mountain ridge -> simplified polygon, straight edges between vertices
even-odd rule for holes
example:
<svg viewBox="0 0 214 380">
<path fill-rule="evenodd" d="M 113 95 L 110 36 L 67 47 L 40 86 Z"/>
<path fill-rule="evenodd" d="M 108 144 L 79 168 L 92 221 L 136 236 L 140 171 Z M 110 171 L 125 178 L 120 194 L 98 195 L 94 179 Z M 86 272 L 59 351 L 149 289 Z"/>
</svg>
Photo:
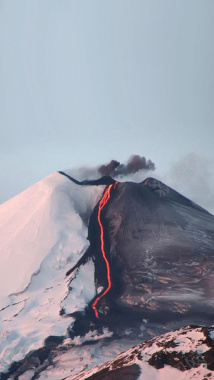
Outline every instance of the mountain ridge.
<svg viewBox="0 0 214 380">
<path fill-rule="evenodd" d="M 97 296 L 103 292 L 107 285 L 106 268 L 102 257 L 98 216 L 99 205 L 106 189 L 117 181 L 109 177 L 104 177 L 100 180 L 79 182 L 60 173 L 54 173 L 25 192 L 0 206 L 1 225 L 0 252 L 1 261 L 0 276 L 2 288 L 8 290 L 1 293 L 0 324 L 1 343 L 0 348 L 0 370 L 5 379 L 11 377 L 23 379 L 30 374 L 42 378 L 50 373 L 51 379 L 62 378 L 63 371 L 68 374 L 71 370 L 67 364 L 63 366 L 63 357 L 74 356 L 73 368 L 77 372 L 82 370 L 80 357 L 87 368 L 109 359 L 109 349 L 112 358 L 120 352 L 142 341 L 188 324 L 212 324 L 214 304 L 214 257 L 213 253 L 214 233 L 214 217 L 205 210 L 163 183 L 150 177 L 140 183 L 126 182 L 119 182 L 111 193 L 108 201 L 100 213 L 100 218 L 103 228 L 105 253 L 109 262 L 112 286 L 108 293 L 98 302 L 97 309 L 100 318 L 96 318 L 92 305 Z M 41 356 L 41 352 L 46 352 L 47 356 Z"/>
</svg>

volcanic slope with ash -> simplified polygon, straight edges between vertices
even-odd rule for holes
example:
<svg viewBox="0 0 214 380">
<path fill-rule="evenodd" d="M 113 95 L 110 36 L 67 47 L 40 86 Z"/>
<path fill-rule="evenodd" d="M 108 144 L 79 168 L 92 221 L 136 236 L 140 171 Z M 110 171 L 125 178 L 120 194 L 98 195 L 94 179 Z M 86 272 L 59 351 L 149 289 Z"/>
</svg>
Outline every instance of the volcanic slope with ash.
<svg viewBox="0 0 214 380">
<path fill-rule="evenodd" d="M 122 316 L 130 320 L 146 318 L 151 322 L 160 323 L 173 322 L 176 328 L 188 322 L 193 323 L 212 323 L 212 317 L 214 309 L 214 217 L 202 208 L 167 186 L 151 177 L 139 184 L 133 183 L 119 183 L 103 214 L 103 221 L 105 233 L 105 241 L 110 263 L 112 287 L 104 299 L 100 300 L 100 313 L 106 314 L 111 320 L 110 314 L 120 314 L 120 326 Z M 100 252 L 96 245 L 98 238 L 94 229 L 96 215 L 92 214 L 91 221 L 89 225 L 89 238 L 96 251 Z M 100 255 L 95 255 L 95 275 L 100 286 L 105 286 L 105 276 L 100 274 Z M 96 235 L 96 242 L 92 241 Z"/>
</svg>

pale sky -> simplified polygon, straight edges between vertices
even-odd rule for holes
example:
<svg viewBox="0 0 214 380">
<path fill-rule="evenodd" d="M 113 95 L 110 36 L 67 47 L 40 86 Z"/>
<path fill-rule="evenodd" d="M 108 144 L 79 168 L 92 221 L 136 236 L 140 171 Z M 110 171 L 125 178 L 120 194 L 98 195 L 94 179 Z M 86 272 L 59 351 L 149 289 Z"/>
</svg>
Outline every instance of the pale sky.
<svg viewBox="0 0 214 380">
<path fill-rule="evenodd" d="M 156 163 L 157 175 L 169 173 L 172 167 L 192 153 L 214 162 L 214 22 L 214 0 L 37 0 L 0 0 L 0 10 L 0 170 L 0 202 L 5 201 L 56 170 L 65 170 L 73 167 L 98 165 L 111 159 L 126 160 L 132 154 L 144 155 Z"/>
</svg>

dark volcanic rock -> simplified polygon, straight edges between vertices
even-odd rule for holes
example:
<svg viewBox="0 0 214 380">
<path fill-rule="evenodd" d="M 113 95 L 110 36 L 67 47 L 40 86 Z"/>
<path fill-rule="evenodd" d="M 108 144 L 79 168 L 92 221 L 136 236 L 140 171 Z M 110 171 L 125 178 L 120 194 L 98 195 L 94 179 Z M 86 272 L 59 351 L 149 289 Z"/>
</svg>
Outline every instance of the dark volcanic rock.
<svg viewBox="0 0 214 380">
<path fill-rule="evenodd" d="M 78 317 L 72 328 L 71 336 L 84 335 L 88 330 L 92 319 L 94 329 L 108 327 L 116 334 L 123 334 L 127 328 L 132 329 L 132 335 L 139 335 L 143 327 L 145 338 L 188 324 L 213 324 L 214 302 L 214 216 L 188 199 L 159 181 L 152 178 L 148 178 L 140 184 L 130 182 L 118 183 L 115 189 L 111 191 L 110 199 L 102 211 L 101 217 L 104 230 L 105 252 L 110 265 L 112 289 L 98 302 L 99 319 L 97 320 L 92 309 L 93 299 L 89 304 L 85 314 Z M 97 288 L 107 289 L 107 278 L 106 265 L 103 259 L 100 247 L 100 229 L 97 218 L 98 204 L 92 213 L 89 224 L 89 236 L 90 246 L 86 253 L 69 273 L 85 263 L 90 256 L 94 257 L 95 267 L 95 277 Z"/>
<path fill-rule="evenodd" d="M 111 265 L 112 289 L 101 303 L 104 309 L 121 310 L 125 313 L 139 314 L 143 317 L 155 322 L 164 323 L 168 320 L 179 320 L 177 327 L 185 323 L 185 319 L 189 323 L 211 323 L 213 319 L 214 303 L 214 217 L 205 210 L 170 188 L 155 179 L 149 178 L 140 184 L 132 183 L 120 183 L 103 212 L 103 222 L 105 226 L 105 239 Z M 98 283 L 106 286 L 99 276 L 101 266 L 99 250 L 97 247 L 95 257 L 95 264 Z M 91 221 L 94 227 L 95 221 L 92 215 Z"/>
<path fill-rule="evenodd" d="M 104 369 L 97 373 L 92 375 L 86 379 L 91 380 L 117 380 L 120 378 L 124 380 L 138 380 L 140 375 L 140 368 L 137 364 L 132 364 L 132 365 L 124 367 L 113 369 L 109 372 L 109 368 Z"/>
</svg>

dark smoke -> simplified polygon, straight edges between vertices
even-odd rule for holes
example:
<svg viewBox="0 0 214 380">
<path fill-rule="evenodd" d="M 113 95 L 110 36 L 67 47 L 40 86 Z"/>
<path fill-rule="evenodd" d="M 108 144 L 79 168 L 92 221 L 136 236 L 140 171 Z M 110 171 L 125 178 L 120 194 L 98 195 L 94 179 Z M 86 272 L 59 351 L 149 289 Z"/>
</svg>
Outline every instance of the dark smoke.
<svg viewBox="0 0 214 380">
<path fill-rule="evenodd" d="M 134 174 L 140 171 L 141 170 L 155 170 L 155 165 L 150 159 L 148 160 L 147 161 L 145 157 L 137 155 L 134 155 L 129 158 L 127 164 L 122 164 L 119 162 L 115 160 L 110 161 L 109 163 L 105 165 L 101 165 L 98 169 L 99 173 L 103 176 L 114 176 Z"/>
<path fill-rule="evenodd" d="M 120 162 L 116 161 L 117 160 L 114 160 L 110 161 L 108 164 L 104 165 L 106 164 L 101 165 L 98 169 L 99 173 L 103 176 L 109 176 L 113 175 L 114 172 L 115 174 L 116 169 L 120 166 Z"/>
</svg>

